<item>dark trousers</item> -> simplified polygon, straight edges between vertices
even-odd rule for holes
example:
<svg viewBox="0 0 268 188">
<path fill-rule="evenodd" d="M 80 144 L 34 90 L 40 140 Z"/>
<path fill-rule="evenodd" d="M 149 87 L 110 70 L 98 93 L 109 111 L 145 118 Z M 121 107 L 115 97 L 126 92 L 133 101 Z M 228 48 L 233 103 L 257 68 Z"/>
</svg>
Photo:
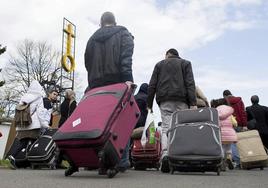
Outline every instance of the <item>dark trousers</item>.
<svg viewBox="0 0 268 188">
<path fill-rule="evenodd" d="M 264 146 L 268 149 L 268 135 L 266 134 L 260 134 L 260 136 Z"/>
<path fill-rule="evenodd" d="M 16 138 L 13 143 L 7 155 L 8 156 L 10 155 L 14 157 L 15 159 L 17 155 L 23 148 L 27 148 L 28 144 L 29 146 L 31 142 L 32 143 L 36 140 L 32 138 L 26 138 L 20 139 L 20 140 Z"/>
</svg>

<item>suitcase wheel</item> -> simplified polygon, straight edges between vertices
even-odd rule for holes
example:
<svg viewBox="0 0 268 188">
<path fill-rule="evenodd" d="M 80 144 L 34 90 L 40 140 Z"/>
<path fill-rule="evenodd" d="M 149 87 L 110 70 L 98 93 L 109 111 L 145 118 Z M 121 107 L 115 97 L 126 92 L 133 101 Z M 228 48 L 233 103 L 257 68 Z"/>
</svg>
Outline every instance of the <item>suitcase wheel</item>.
<svg viewBox="0 0 268 188">
<path fill-rule="evenodd" d="M 174 172 L 174 168 L 172 166 L 168 167 L 170 168 L 170 174 L 172 174 L 173 176 Z"/>
<path fill-rule="evenodd" d="M 217 175 L 220 176 L 221 168 L 219 166 L 217 169 Z"/>
<path fill-rule="evenodd" d="M 160 168 L 160 164 L 158 162 L 156 166 L 157 171 L 159 171 Z"/>
<path fill-rule="evenodd" d="M 115 169 L 109 169 L 108 168 L 107 173 L 108 178 L 112 178 L 119 172 Z"/>
<path fill-rule="evenodd" d="M 37 166 L 36 166 L 32 164 L 31 167 L 32 170 L 37 169 Z"/>
</svg>

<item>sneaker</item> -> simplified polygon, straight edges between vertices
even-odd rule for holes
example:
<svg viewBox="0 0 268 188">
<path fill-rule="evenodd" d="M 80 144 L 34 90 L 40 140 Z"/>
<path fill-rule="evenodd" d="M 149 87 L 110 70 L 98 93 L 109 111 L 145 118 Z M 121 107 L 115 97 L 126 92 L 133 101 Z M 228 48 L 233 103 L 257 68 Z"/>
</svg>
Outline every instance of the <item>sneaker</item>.
<svg viewBox="0 0 268 188">
<path fill-rule="evenodd" d="M 13 156 L 9 155 L 7 159 L 9 160 L 10 164 L 10 168 L 14 170 L 18 169 L 17 168 L 15 161 L 15 158 Z"/>
<path fill-rule="evenodd" d="M 220 168 L 222 172 L 223 171 L 226 171 L 226 166 L 225 161 L 223 161 Z"/>
<path fill-rule="evenodd" d="M 169 173 L 170 172 L 169 165 L 168 156 L 164 156 L 161 163 L 161 171 L 164 173 Z"/>
<path fill-rule="evenodd" d="M 226 163 L 229 169 L 232 170 L 234 169 L 234 166 L 232 162 L 232 158 L 231 154 L 228 154 L 226 158 Z"/>
<path fill-rule="evenodd" d="M 229 170 L 233 170 L 234 168 L 234 166 L 231 160 L 232 159 L 228 159 L 227 157 L 226 161 L 227 165 L 229 169 Z"/>
<path fill-rule="evenodd" d="M 122 163 L 119 167 L 118 165 L 116 169 L 120 172 L 123 173 L 127 171 L 130 167 L 130 162 L 125 162 L 122 166 Z"/>
<path fill-rule="evenodd" d="M 65 176 L 69 176 L 78 171 L 78 168 L 76 167 L 71 166 L 66 170 L 65 171 Z"/>
</svg>

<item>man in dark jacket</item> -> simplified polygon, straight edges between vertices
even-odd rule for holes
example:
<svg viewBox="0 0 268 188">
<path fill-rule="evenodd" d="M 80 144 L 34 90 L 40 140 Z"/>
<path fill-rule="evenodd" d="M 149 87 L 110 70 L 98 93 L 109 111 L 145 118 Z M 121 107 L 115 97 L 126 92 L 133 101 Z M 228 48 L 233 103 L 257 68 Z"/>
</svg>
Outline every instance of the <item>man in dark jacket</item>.
<svg viewBox="0 0 268 188">
<path fill-rule="evenodd" d="M 142 127 L 146 126 L 145 125 L 146 120 L 148 112 L 147 107 L 148 90 L 148 85 L 147 83 L 143 83 L 140 87 L 140 88 L 138 92 L 135 96 L 135 100 L 136 100 L 138 106 L 141 113 L 141 115 L 138 122 L 137 123 L 135 128 Z"/>
<path fill-rule="evenodd" d="M 133 37 L 129 31 L 125 27 L 121 26 L 117 26 L 113 13 L 109 12 L 105 12 L 101 17 L 100 26 L 102 27 L 96 31 L 90 38 L 87 44 L 85 53 L 84 57 L 85 61 L 85 66 L 88 73 L 88 86 L 87 90 L 94 88 L 112 84 L 125 82 L 129 87 L 133 83 L 132 66 L 132 58 L 134 46 Z M 129 158 L 129 144 L 127 144 L 120 162 L 118 168 L 121 172 L 125 171 L 130 165 Z M 100 169 L 98 174 L 106 174 L 106 169 Z"/>
<path fill-rule="evenodd" d="M 179 57 L 177 50 L 173 49 L 169 49 L 166 53 L 166 59 L 161 61 L 155 65 L 153 73 L 149 84 L 148 91 L 148 108 L 151 110 L 153 106 L 153 100 L 156 93 L 156 101 L 160 107 L 161 116 L 162 120 L 162 135 L 161 142 L 162 146 L 161 165 L 161 171 L 167 173 L 165 172 L 169 172 L 169 167 L 167 155 L 167 131 L 170 127 L 171 115 L 174 111 L 188 109 L 189 107 L 192 109 L 197 109 L 196 105 L 195 84 L 194 78 L 192 70 L 191 62 L 183 59 Z"/>
<path fill-rule="evenodd" d="M 224 90 L 223 95 L 223 96 L 226 100 L 227 104 L 233 108 L 234 109 L 234 113 L 233 114 L 235 117 L 237 121 L 238 125 L 236 129 L 237 132 L 240 132 L 242 130 L 247 130 L 247 117 L 244 104 L 241 97 L 237 97 L 233 96 L 231 92 L 228 90 Z"/>
<path fill-rule="evenodd" d="M 101 28 L 96 31 L 91 37 L 88 42 L 87 45 L 84 58 L 85 58 L 85 66 L 88 73 L 88 89 L 111 84 L 123 82 L 133 82 L 132 69 L 132 58 L 134 46 L 133 37 L 129 31 L 125 27 L 116 25 L 115 19 L 114 15 L 110 12 L 105 12 L 101 18 Z"/>
<path fill-rule="evenodd" d="M 256 129 L 257 129 L 259 133 L 263 143 L 266 148 L 268 148 L 268 107 L 260 105 L 259 104 L 259 97 L 256 95 L 255 95 L 251 97 L 252 106 L 247 107 L 246 109 L 248 120 L 255 119 L 256 119 Z"/>
</svg>

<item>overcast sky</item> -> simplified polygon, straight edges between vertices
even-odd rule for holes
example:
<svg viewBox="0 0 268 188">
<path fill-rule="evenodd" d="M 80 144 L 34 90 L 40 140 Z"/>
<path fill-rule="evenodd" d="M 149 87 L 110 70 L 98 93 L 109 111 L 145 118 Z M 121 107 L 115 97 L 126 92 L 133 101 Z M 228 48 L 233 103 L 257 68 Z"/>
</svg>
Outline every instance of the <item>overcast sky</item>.
<svg viewBox="0 0 268 188">
<path fill-rule="evenodd" d="M 191 61 L 196 82 L 207 96 L 209 100 L 221 97 L 224 89 L 230 89 L 234 95 L 243 97 L 244 102 L 249 106 L 251 94 L 259 94 L 261 104 L 268 105 L 268 55 L 267 51 L 268 39 L 268 1 L 264 0 L 172 0 L 168 1 L 160 0 L 77 0 L 11 0 L 7 1 L 1 0 L 0 15 L 0 43 L 8 47 L 8 52 L 0 56 L 0 67 L 7 66 L 4 62 L 13 51 L 17 43 L 27 38 L 39 41 L 47 41 L 52 44 L 55 49 L 61 50 L 62 22 L 64 16 L 75 24 L 77 28 L 76 56 L 77 70 L 82 80 L 82 87 L 85 88 L 87 80 L 83 57 L 88 38 L 99 28 L 99 20 L 102 13 L 106 11 L 114 12 L 118 25 L 126 26 L 135 38 L 135 47 L 133 59 L 133 72 L 135 82 L 139 85 L 143 82 L 149 82 L 155 64 L 163 58 L 166 51 L 170 48 L 176 48 L 179 52 L 181 57 Z"/>
</svg>

